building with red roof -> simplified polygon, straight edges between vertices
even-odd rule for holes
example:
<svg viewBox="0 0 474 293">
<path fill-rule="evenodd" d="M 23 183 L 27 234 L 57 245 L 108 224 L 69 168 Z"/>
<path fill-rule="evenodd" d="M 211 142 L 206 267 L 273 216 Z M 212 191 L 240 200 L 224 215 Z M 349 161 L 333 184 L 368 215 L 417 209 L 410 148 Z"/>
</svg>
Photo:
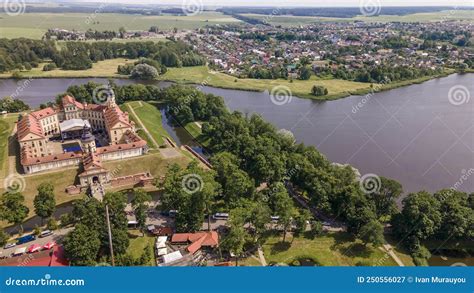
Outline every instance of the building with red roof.
<svg viewBox="0 0 474 293">
<path fill-rule="evenodd" d="M 173 234 L 171 241 L 174 244 L 190 244 L 186 249 L 189 253 L 193 254 L 199 250 L 203 247 L 208 247 L 213 248 L 218 247 L 219 243 L 219 234 L 215 231 L 205 231 L 207 232 L 185 233 L 177 233 Z"/>
<path fill-rule="evenodd" d="M 147 143 L 136 134 L 134 123 L 129 118 L 128 113 L 122 111 L 116 104 L 113 92 L 109 88 L 110 94 L 104 104 L 93 104 L 81 103 L 69 94 L 63 97 L 57 108 L 49 107 L 32 112 L 22 118 L 17 125 L 17 138 L 20 145 L 20 160 L 24 170 L 28 174 L 59 168 L 73 166 L 87 161 L 90 153 L 94 153 L 94 158 L 101 161 L 114 160 L 143 155 L 148 151 Z M 53 137 L 59 138 L 60 140 L 80 138 L 79 145 L 66 148 L 57 146 L 49 139 Z M 107 133 L 108 145 L 103 143 L 100 147 L 96 147 L 96 139 L 92 132 Z M 74 121 L 78 123 L 68 123 Z M 85 125 L 80 127 L 76 125 Z"/>
</svg>

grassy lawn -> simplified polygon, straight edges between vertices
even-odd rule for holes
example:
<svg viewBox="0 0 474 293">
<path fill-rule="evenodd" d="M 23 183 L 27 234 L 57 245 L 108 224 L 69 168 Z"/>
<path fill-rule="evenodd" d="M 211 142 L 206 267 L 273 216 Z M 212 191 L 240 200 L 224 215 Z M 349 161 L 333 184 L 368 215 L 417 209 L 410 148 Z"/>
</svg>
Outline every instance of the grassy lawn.
<svg viewBox="0 0 474 293">
<path fill-rule="evenodd" d="M 127 107 L 132 107 L 136 114 L 154 139 L 159 145 L 164 145 L 164 136 L 171 137 L 164 128 L 163 129 L 161 112 L 159 110 L 155 105 L 145 102 L 137 101 L 126 103 Z M 135 120 L 137 127 L 140 127 L 135 117 Z M 142 137 L 146 136 L 143 132 L 144 136 Z"/>
<path fill-rule="evenodd" d="M 8 164 L 7 166 L 8 158 L 8 139 L 11 132 L 14 126 L 14 122 L 18 119 L 16 115 L 8 115 L 0 118 L 0 178 L 5 178 L 8 171 Z"/>
<path fill-rule="evenodd" d="M 116 58 L 118 59 L 113 59 L 101 61 L 94 63 L 92 69 L 82 70 L 65 70 L 57 69 L 50 71 L 43 71 L 43 65 L 47 63 L 40 64 L 37 68 L 33 68 L 32 70 L 28 71 L 21 71 L 20 74 L 26 77 L 39 77 L 46 78 L 53 77 L 57 78 L 76 77 L 123 77 L 117 73 L 117 67 L 128 63 L 132 63 L 136 60 L 130 60 L 122 58 Z M 11 78 L 11 73 L 1 73 L 0 78 Z"/>
<path fill-rule="evenodd" d="M 170 15 L 150 16 L 127 14 L 100 13 L 96 14 L 84 13 L 26 13 L 15 16 L 10 16 L 0 12 L 0 36 L 8 38 L 14 38 L 23 37 L 36 39 L 40 39 L 49 28 L 58 28 L 71 30 L 86 31 L 89 29 L 102 31 L 105 30 L 113 30 L 117 31 L 121 27 L 125 27 L 126 30 L 147 30 L 152 26 L 158 26 L 160 30 L 169 31 L 175 28 L 182 29 L 194 29 L 204 27 L 207 25 L 217 24 L 236 23 L 240 21 L 238 19 L 216 12 L 206 12 L 193 16 L 178 16 Z"/>
<path fill-rule="evenodd" d="M 150 172 L 153 176 L 158 177 L 163 176 L 166 172 L 168 164 L 169 165 L 176 163 L 182 166 L 189 164 L 189 159 L 183 156 L 178 158 L 168 159 L 163 159 L 159 153 L 151 153 L 146 155 L 121 161 L 111 161 L 103 163 L 104 167 L 110 170 L 117 176 L 122 176 L 134 174 L 142 172 Z"/>
<path fill-rule="evenodd" d="M 237 89 L 242 90 L 265 91 L 270 91 L 277 86 L 284 86 L 291 90 L 292 94 L 300 97 L 315 98 L 314 96 L 310 95 L 311 89 L 314 85 L 320 85 L 324 86 L 328 89 L 329 95 L 323 98 L 339 97 L 362 90 L 368 90 L 371 84 L 335 79 L 322 79 L 314 76 L 309 80 L 295 80 L 292 82 L 283 79 L 271 80 L 247 79 L 239 79 L 223 73 L 209 71 L 207 67 L 203 66 L 195 66 L 197 67 L 175 68 L 169 68 L 167 72 L 159 79 L 187 83 L 204 84 L 215 87 Z M 285 94 L 284 89 L 281 94 Z"/>
<path fill-rule="evenodd" d="M 359 241 L 355 241 L 346 233 L 327 233 L 314 239 L 306 238 L 302 236 L 293 238 L 289 236 L 284 244 L 281 242 L 282 238 L 281 235 L 275 236 L 270 236 L 263 245 L 264 252 L 267 263 L 283 263 L 290 264 L 297 260 L 306 259 L 310 259 L 322 266 L 352 266 L 359 265 L 370 266 L 374 265 L 389 266 L 396 266 L 397 264 L 383 252 L 377 248 L 374 248 L 370 246 L 366 247 Z"/>
<path fill-rule="evenodd" d="M 152 251 L 153 251 L 154 244 L 155 242 L 155 238 L 151 236 L 144 234 L 146 235 L 142 237 L 142 233 L 137 230 L 131 230 L 130 232 L 129 230 L 130 242 L 129 246 L 126 252 L 136 259 L 140 257 L 145 249 L 149 246 L 151 247 Z M 151 266 L 156 266 L 156 262 L 155 255 L 153 252 L 153 255 L 148 265 Z"/>
<path fill-rule="evenodd" d="M 195 122 L 191 122 L 185 125 L 185 129 L 195 138 L 202 134 L 202 130 Z"/>
<path fill-rule="evenodd" d="M 25 188 L 22 193 L 25 197 L 25 204 L 30 210 L 29 216 L 33 216 L 34 211 L 33 202 L 37 192 L 37 187 L 44 182 L 53 182 L 55 189 L 56 201 L 57 205 L 65 203 L 82 197 L 83 195 L 70 196 L 66 193 L 65 188 L 70 185 L 77 184 L 77 176 L 80 171 L 79 167 L 59 170 L 54 172 L 43 173 L 23 176 L 25 184 Z M 118 161 L 109 161 L 103 163 L 104 167 L 113 172 L 115 177 L 135 174 L 142 172 L 149 172 L 157 178 L 165 174 L 168 166 L 173 163 L 177 163 L 183 167 L 190 161 L 187 157 L 183 156 L 171 159 L 164 159 L 157 153 L 151 153 L 146 155 L 134 158 Z M 4 192 L 3 187 L 3 183 L 0 186 L 0 195 Z M 6 223 L 0 223 L 0 227 L 6 225 Z"/>
<path fill-rule="evenodd" d="M 239 266 L 262 266 L 259 260 L 258 259 L 258 255 L 254 254 L 246 258 L 242 259 L 239 260 L 238 263 Z"/>
</svg>

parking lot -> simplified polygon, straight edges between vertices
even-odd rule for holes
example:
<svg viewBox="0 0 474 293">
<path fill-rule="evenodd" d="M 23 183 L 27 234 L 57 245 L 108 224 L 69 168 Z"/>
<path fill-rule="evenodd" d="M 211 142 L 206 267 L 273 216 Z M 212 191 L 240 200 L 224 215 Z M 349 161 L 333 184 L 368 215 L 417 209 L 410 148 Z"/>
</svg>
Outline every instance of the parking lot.
<svg viewBox="0 0 474 293">
<path fill-rule="evenodd" d="M 74 228 L 71 227 L 69 228 L 59 229 L 55 231 L 53 235 L 48 236 L 40 238 L 41 237 L 36 237 L 36 239 L 27 243 L 22 243 L 24 244 L 17 245 L 11 248 L 5 249 L 2 246 L 0 249 L 0 257 L 11 257 L 12 253 L 16 250 L 23 247 L 27 248 L 34 244 L 38 245 L 43 246 L 49 242 L 61 243 L 62 238 L 70 231 Z M 24 234 L 27 235 L 29 234 Z"/>
</svg>

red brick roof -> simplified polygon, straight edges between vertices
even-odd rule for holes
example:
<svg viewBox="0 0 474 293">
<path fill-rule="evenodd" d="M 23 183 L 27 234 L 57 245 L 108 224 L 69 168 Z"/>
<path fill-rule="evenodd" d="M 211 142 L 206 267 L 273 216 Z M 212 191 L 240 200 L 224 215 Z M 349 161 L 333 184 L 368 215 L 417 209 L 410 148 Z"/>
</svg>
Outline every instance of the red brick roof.
<svg viewBox="0 0 474 293">
<path fill-rule="evenodd" d="M 21 164 L 26 166 L 57 161 L 60 161 L 70 159 L 80 158 L 84 155 L 83 154 L 82 152 L 70 152 L 50 155 L 38 157 L 34 157 L 29 149 L 30 148 L 23 148 L 21 152 Z"/>
<path fill-rule="evenodd" d="M 118 106 L 112 106 L 114 107 L 107 108 L 105 111 L 105 121 L 108 129 L 112 128 L 119 123 L 125 124 L 125 126 L 131 127 L 131 125 L 129 119 L 128 114 L 123 112 Z"/>
<path fill-rule="evenodd" d="M 48 117 L 53 115 L 57 113 L 57 111 L 51 107 L 48 107 L 31 113 L 29 114 L 33 116 L 37 119 L 40 119 Z"/>
<path fill-rule="evenodd" d="M 39 136 L 44 139 L 43 130 L 40 123 L 39 122 L 34 116 L 30 115 L 25 115 L 17 124 L 17 132 L 18 140 L 21 140 L 27 136 L 27 135 L 32 134 Z"/>
<path fill-rule="evenodd" d="M 96 154 L 102 154 L 114 152 L 123 150 L 127 150 L 146 146 L 146 141 L 142 140 L 137 141 L 129 143 L 112 145 L 103 147 L 100 147 L 96 149 Z"/>
<path fill-rule="evenodd" d="M 62 98 L 62 105 L 63 107 L 71 104 L 75 105 L 77 108 L 84 109 L 84 105 L 76 100 L 75 98 L 69 95 L 67 95 Z"/>
<path fill-rule="evenodd" d="M 176 243 L 182 243 L 189 242 L 192 244 L 187 247 L 187 249 L 190 253 L 194 253 L 202 247 L 215 247 L 219 245 L 219 239 L 217 231 L 211 231 L 209 232 L 185 233 L 175 233 L 172 237 L 171 242 Z"/>
</svg>

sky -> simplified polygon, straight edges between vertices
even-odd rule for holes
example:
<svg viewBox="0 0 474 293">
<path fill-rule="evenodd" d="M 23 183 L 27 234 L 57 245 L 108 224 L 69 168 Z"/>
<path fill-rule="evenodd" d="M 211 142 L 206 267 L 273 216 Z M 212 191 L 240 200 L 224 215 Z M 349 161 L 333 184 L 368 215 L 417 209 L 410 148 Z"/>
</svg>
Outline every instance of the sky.
<svg viewBox="0 0 474 293">
<path fill-rule="evenodd" d="M 301 6 L 324 7 L 358 7 L 363 3 L 371 2 L 375 3 L 379 3 L 383 6 L 447 6 L 451 7 L 456 6 L 474 6 L 474 0 L 331 0 L 250 0 L 133 0 L 109 0 L 105 1 L 97 0 L 71 0 L 75 2 L 101 2 L 133 4 L 169 4 L 180 5 L 184 3 L 196 2 L 211 6 Z M 50 3 L 55 1 L 49 0 Z"/>
</svg>

